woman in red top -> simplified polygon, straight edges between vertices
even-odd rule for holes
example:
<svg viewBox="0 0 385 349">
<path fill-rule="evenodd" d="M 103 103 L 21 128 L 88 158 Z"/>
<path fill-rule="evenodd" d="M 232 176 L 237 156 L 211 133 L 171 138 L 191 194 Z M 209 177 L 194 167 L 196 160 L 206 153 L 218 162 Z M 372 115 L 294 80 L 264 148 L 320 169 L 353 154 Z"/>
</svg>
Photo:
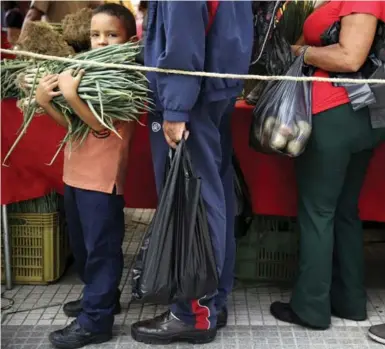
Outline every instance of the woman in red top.
<svg viewBox="0 0 385 349">
<path fill-rule="evenodd" d="M 290 304 L 279 302 L 272 304 L 271 313 L 280 320 L 312 328 L 325 329 L 330 325 L 332 314 L 338 317 L 358 321 L 367 319 L 366 296 L 364 284 L 363 232 L 358 210 L 359 196 L 373 148 L 385 139 L 385 128 L 372 129 L 368 107 L 354 112 L 344 87 L 335 87 L 330 83 L 315 83 L 313 85 L 313 132 L 305 153 L 295 161 L 299 194 L 298 217 L 301 233 L 301 250 L 299 275 Z M 385 21 L 385 2 L 377 1 L 329 1 L 317 8 L 304 25 L 304 44 L 309 45 L 292 47 L 299 54 L 304 52 L 305 63 L 319 68 L 315 76 L 328 77 L 330 72 L 356 72 L 362 67 L 368 56 L 375 36 L 378 20 Z M 338 44 L 321 47 L 321 36 L 334 22 L 341 20 L 341 30 Z"/>
</svg>

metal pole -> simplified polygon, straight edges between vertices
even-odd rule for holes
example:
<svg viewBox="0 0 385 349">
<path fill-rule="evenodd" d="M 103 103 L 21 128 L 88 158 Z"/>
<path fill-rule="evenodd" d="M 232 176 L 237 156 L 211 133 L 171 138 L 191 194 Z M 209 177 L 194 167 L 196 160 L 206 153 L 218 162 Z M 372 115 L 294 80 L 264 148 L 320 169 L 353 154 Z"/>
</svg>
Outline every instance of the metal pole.
<svg viewBox="0 0 385 349">
<path fill-rule="evenodd" d="M 2 205 L 2 219 L 3 229 L 4 237 L 3 235 L 4 251 L 5 273 L 6 285 L 6 289 L 8 290 L 12 289 L 12 281 L 11 260 L 11 248 L 9 232 L 8 220 L 7 213 L 7 207 L 6 205 Z"/>
</svg>

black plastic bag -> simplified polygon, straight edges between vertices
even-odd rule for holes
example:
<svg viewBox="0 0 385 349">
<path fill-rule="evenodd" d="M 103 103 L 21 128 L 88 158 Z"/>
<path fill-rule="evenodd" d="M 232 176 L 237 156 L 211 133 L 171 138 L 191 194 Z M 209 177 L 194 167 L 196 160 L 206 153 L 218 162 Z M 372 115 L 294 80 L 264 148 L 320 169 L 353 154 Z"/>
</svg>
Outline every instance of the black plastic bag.
<svg viewBox="0 0 385 349">
<path fill-rule="evenodd" d="M 276 28 L 276 16 L 278 12 L 284 5 L 284 1 L 253 1 L 254 27 L 254 38 L 252 62 L 250 68 L 249 74 L 272 75 L 281 75 L 285 73 L 294 59 L 290 46 L 286 40 Z M 254 105 L 257 103 L 262 91 L 266 88 L 267 81 L 256 81 L 254 87 L 246 97 L 246 103 Z"/>
<path fill-rule="evenodd" d="M 339 86 L 344 87 L 347 93 L 352 107 L 354 111 L 357 111 L 364 108 L 376 103 L 376 99 L 374 94 L 371 88 L 367 83 L 363 84 L 341 83 L 334 83 L 334 86 Z M 333 74 L 333 77 L 342 78 L 364 79 L 364 75 L 360 72 L 355 73 L 339 74 Z"/>
<path fill-rule="evenodd" d="M 207 294 L 213 294 L 218 288 L 218 277 L 213 249 L 209 232 L 205 208 L 200 193 L 201 180 L 193 174 L 192 166 L 185 142 L 181 141 L 173 155 L 157 210 L 147 231 L 133 269 L 132 280 L 132 298 L 143 303 L 150 303 L 167 305 L 176 301 L 182 301 L 200 298 Z"/>
<path fill-rule="evenodd" d="M 273 32 L 276 26 L 276 16 L 278 12 L 284 5 L 284 1 L 277 0 L 279 1 L 253 1 L 252 8 L 254 19 L 254 38 L 252 60 L 253 64 L 258 63 L 265 67 L 268 62 L 268 58 L 266 54 L 269 43 Z"/>
<path fill-rule="evenodd" d="M 251 224 L 253 216 L 251 200 L 247 184 L 246 183 L 240 166 L 238 160 L 234 153 L 233 155 L 234 179 L 234 186 L 236 198 L 236 209 L 234 229 L 234 233 L 236 238 L 240 238 L 246 234 Z"/>
<path fill-rule="evenodd" d="M 371 87 L 367 84 L 334 83 L 332 84 L 335 86 L 340 86 L 345 88 L 349 97 L 352 107 L 356 111 L 364 108 L 376 103 L 376 99 Z M 327 46 L 335 44 L 339 42 L 339 38 L 341 27 L 340 21 L 337 21 L 330 27 L 321 35 L 321 41 L 323 46 Z M 368 70 L 365 67 L 366 63 L 363 68 L 359 72 L 355 73 L 331 73 L 329 76 L 339 78 L 364 79 L 368 76 L 363 73 Z"/>
<path fill-rule="evenodd" d="M 268 85 L 253 113 L 253 119 L 250 134 L 250 144 L 255 150 L 265 152 L 275 152 L 295 157 L 299 155 L 303 152 L 311 133 L 312 117 L 311 82 L 279 81 Z M 299 56 L 293 63 L 286 75 L 289 76 L 300 77 L 304 76 L 304 69 L 303 56 Z"/>
<path fill-rule="evenodd" d="M 253 49 L 254 54 L 249 73 L 263 75 L 282 75 L 286 73 L 295 59 L 290 46 L 296 43 L 303 30 L 303 24 L 308 16 L 313 11 L 314 6 L 311 2 L 267 1 L 253 1 L 253 8 L 255 37 Z M 254 85 L 250 92 L 250 87 L 247 93 L 246 102 L 252 105 L 256 105 L 263 91 L 267 85 L 267 81 L 250 82 Z M 277 14 L 281 11 L 281 17 Z"/>
<path fill-rule="evenodd" d="M 371 123 L 373 128 L 385 128 L 385 84 L 371 84 L 371 90 L 373 91 L 376 101 L 376 103 L 369 106 L 369 110 L 371 118 Z M 377 64 L 377 68 L 374 73 L 369 77 L 375 79 L 385 79 L 385 64 L 381 60 L 377 60 L 375 64 Z"/>
<path fill-rule="evenodd" d="M 271 38 L 266 46 L 264 54 L 262 55 L 263 59 L 259 62 L 257 62 L 253 68 L 259 70 L 259 73 L 263 72 L 263 75 L 282 75 L 286 73 L 295 59 L 295 57 L 292 52 L 291 47 L 287 41 L 278 30 L 272 33 Z M 246 99 L 247 103 L 250 104 L 256 105 L 263 92 L 270 83 L 262 80 L 257 82 L 253 90 L 249 94 Z"/>
<path fill-rule="evenodd" d="M 362 70 L 365 78 L 374 79 L 385 79 L 385 22 L 379 21 L 373 45 L 371 50 L 371 54 L 368 59 Z M 371 118 L 371 123 L 373 128 L 385 128 L 385 84 L 372 84 L 370 87 L 375 97 L 376 101 L 374 104 L 369 105 L 369 110 Z"/>
<path fill-rule="evenodd" d="M 268 83 L 268 81 L 260 80 L 261 81 L 257 81 L 254 85 L 254 88 L 248 93 L 245 100 L 247 104 L 251 105 L 255 105 L 257 104 L 259 99 L 263 93 L 264 89 L 265 90 Z M 265 73 L 261 74 L 264 75 L 268 75 Z M 252 71 L 250 74 L 254 74 Z"/>
<path fill-rule="evenodd" d="M 339 42 L 340 31 L 341 29 L 341 25 L 340 21 L 338 21 L 334 23 L 322 34 L 321 35 L 321 42 L 323 46 L 328 46 L 336 44 Z"/>
<path fill-rule="evenodd" d="M 377 28 L 376 34 L 372 48 L 371 53 L 375 55 L 375 57 L 382 61 L 383 62 L 385 62 L 385 22 L 381 21 L 379 21 Z"/>
</svg>

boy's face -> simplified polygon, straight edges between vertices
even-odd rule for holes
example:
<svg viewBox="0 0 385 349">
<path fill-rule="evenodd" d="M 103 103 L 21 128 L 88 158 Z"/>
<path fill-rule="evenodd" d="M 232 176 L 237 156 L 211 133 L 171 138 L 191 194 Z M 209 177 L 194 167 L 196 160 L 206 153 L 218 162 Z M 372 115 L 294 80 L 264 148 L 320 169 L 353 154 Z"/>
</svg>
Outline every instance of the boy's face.
<svg viewBox="0 0 385 349">
<path fill-rule="evenodd" d="M 92 49 L 98 48 L 114 44 L 122 44 L 128 42 L 130 38 L 127 35 L 126 30 L 122 24 L 121 20 L 118 18 L 104 13 L 100 13 L 93 16 L 91 22 L 91 45 Z"/>
</svg>

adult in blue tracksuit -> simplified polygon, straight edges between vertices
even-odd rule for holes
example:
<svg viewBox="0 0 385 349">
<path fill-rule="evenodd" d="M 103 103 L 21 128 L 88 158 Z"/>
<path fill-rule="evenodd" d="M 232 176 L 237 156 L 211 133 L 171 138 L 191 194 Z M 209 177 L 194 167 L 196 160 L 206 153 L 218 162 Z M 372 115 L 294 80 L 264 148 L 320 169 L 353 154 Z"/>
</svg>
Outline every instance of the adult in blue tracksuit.
<svg viewBox="0 0 385 349">
<path fill-rule="evenodd" d="M 165 163 L 170 145 L 173 148 L 180 141 L 186 129 L 189 133 L 187 144 L 196 174 L 202 178 L 202 195 L 207 211 L 209 227 L 215 253 L 220 282 L 217 294 L 207 295 L 203 298 L 184 303 L 172 304 L 169 311 L 153 319 L 132 324 L 132 337 L 138 341 L 153 344 L 164 344 L 175 341 L 186 341 L 194 343 L 206 343 L 215 339 L 217 328 L 226 325 L 227 320 L 226 299 L 232 288 L 235 256 L 234 223 L 234 212 L 235 204 L 233 183 L 232 150 L 230 120 L 235 100 L 242 90 L 242 81 L 229 79 L 205 78 L 178 75 L 151 73 L 148 76 L 157 111 L 149 117 L 153 161 L 158 193 L 161 189 L 164 178 Z M 149 1 L 147 36 L 145 48 L 145 65 L 150 66 L 188 71 L 200 71 L 241 74 L 247 74 L 250 61 L 253 41 L 252 9 L 250 1 L 222 1 L 209 3 L 205 1 Z M 212 9 L 216 7 L 215 17 Z"/>
</svg>

